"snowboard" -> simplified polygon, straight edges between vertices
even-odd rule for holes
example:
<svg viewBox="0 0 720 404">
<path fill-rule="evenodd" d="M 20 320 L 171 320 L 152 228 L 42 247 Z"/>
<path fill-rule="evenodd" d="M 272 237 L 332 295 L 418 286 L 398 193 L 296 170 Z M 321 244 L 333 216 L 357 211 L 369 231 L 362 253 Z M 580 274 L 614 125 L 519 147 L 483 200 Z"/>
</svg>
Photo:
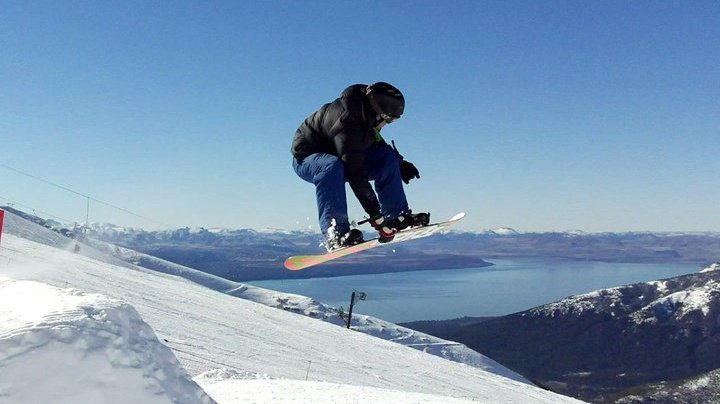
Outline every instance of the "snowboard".
<svg viewBox="0 0 720 404">
<path fill-rule="evenodd" d="M 443 222 L 429 224 L 429 225 L 405 229 L 395 234 L 393 240 L 381 243 L 378 238 L 365 241 L 359 244 L 347 247 L 323 254 L 294 256 L 286 259 L 284 265 L 286 269 L 295 271 L 304 269 L 343 257 L 380 246 L 394 244 L 405 241 L 429 236 L 455 223 L 464 217 L 465 212 L 457 214 L 448 220 Z"/>
</svg>

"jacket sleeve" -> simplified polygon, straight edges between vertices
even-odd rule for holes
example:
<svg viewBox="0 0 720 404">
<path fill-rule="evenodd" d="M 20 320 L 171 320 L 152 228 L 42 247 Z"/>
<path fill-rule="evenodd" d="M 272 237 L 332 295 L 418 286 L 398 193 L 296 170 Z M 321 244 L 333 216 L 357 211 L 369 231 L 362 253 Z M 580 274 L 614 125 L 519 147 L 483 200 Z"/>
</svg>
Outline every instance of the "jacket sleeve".
<svg viewBox="0 0 720 404">
<path fill-rule="evenodd" d="M 338 155 L 343 162 L 345 167 L 345 171 L 348 182 L 356 197 L 367 214 L 371 217 L 380 214 L 380 208 L 377 196 L 370 184 L 365 166 L 365 155 L 366 151 L 363 142 L 364 134 L 361 127 L 346 127 L 343 131 L 337 134 L 334 139 Z M 354 131 L 359 131 L 359 133 L 354 133 Z"/>
</svg>

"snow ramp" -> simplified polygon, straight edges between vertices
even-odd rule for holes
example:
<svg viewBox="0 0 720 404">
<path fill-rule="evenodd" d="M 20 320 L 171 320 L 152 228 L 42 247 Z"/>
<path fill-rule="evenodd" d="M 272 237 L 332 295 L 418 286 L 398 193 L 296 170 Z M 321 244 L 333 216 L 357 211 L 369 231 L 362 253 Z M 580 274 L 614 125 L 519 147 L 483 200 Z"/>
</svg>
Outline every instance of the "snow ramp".
<svg viewBox="0 0 720 404">
<path fill-rule="evenodd" d="M 86 294 L 74 289 L 61 289 L 34 281 L 19 281 L 0 277 L 0 402 L 35 403 L 51 402 L 56 403 L 210 403 L 214 402 L 187 374 L 169 348 L 160 343 L 151 327 L 146 323 L 132 306 L 99 294 Z"/>
</svg>

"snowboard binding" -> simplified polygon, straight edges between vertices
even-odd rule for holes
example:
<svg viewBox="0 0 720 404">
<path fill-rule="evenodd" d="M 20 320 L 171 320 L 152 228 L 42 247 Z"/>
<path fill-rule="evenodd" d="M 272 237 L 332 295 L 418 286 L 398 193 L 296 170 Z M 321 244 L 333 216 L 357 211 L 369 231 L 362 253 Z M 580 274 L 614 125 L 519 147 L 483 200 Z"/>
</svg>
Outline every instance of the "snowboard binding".
<svg viewBox="0 0 720 404">
<path fill-rule="evenodd" d="M 415 214 L 411 213 L 407 213 L 389 221 L 388 226 L 392 228 L 397 232 L 410 228 L 416 227 L 427 226 L 430 222 L 430 213 L 421 213 Z"/>
<path fill-rule="evenodd" d="M 407 212 L 387 222 L 387 226 L 398 232 L 410 228 L 426 226 L 430 224 L 430 213 L 420 213 L 414 214 L 410 212 Z M 361 225 L 370 222 L 370 219 L 366 219 L 352 224 L 357 225 Z"/>
<path fill-rule="evenodd" d="M 344 248 L 362 243 L 364 240 L 363 234 L 360 230 L 356 229 L 351 229 L 350 231 L 344 234 L 336 234 L 333 232 L 329 234 L 325 241 L 324 245 L 328 252 L 335 251 Z"/>
</svg>

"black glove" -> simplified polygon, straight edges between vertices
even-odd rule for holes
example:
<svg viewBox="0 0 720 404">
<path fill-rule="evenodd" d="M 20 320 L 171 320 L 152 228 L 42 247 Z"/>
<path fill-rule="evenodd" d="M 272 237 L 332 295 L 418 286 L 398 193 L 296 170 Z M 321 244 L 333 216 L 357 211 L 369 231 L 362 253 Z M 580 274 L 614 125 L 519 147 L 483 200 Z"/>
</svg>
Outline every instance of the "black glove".
<svg viewBox="0 0 720 404">
<path fill-rule="evenodd" d="M 400 167 L 401 177 L 404 183 L 409 184 L 410 180 L 414 178 L 420 179 L 419 170 L 411 163 L 405 160 L 403 156 L 399 152 L 394 141 L 391 141 L 393 149 L 397 158 L 399 162 Z"/>
<path fill-rule="evenodd" d="M 381 243 L 390 241 L 394 238 L 395 230 L 387 226 L 385 219 L 381 214 L 379 214 L 369 219 L 369 222 L 375 230 L 377 230 L 380 236 L 379 240 Z"/>
<path fill-rule="evenodd" d="M 402 160 L 399 162 L 400 166 L 401 177 L 404 183 L 409 184 L 410 180 L 414 178 L 420 179 L 419 170 L 411 163 L 405 160 Z"/>
</svg>

